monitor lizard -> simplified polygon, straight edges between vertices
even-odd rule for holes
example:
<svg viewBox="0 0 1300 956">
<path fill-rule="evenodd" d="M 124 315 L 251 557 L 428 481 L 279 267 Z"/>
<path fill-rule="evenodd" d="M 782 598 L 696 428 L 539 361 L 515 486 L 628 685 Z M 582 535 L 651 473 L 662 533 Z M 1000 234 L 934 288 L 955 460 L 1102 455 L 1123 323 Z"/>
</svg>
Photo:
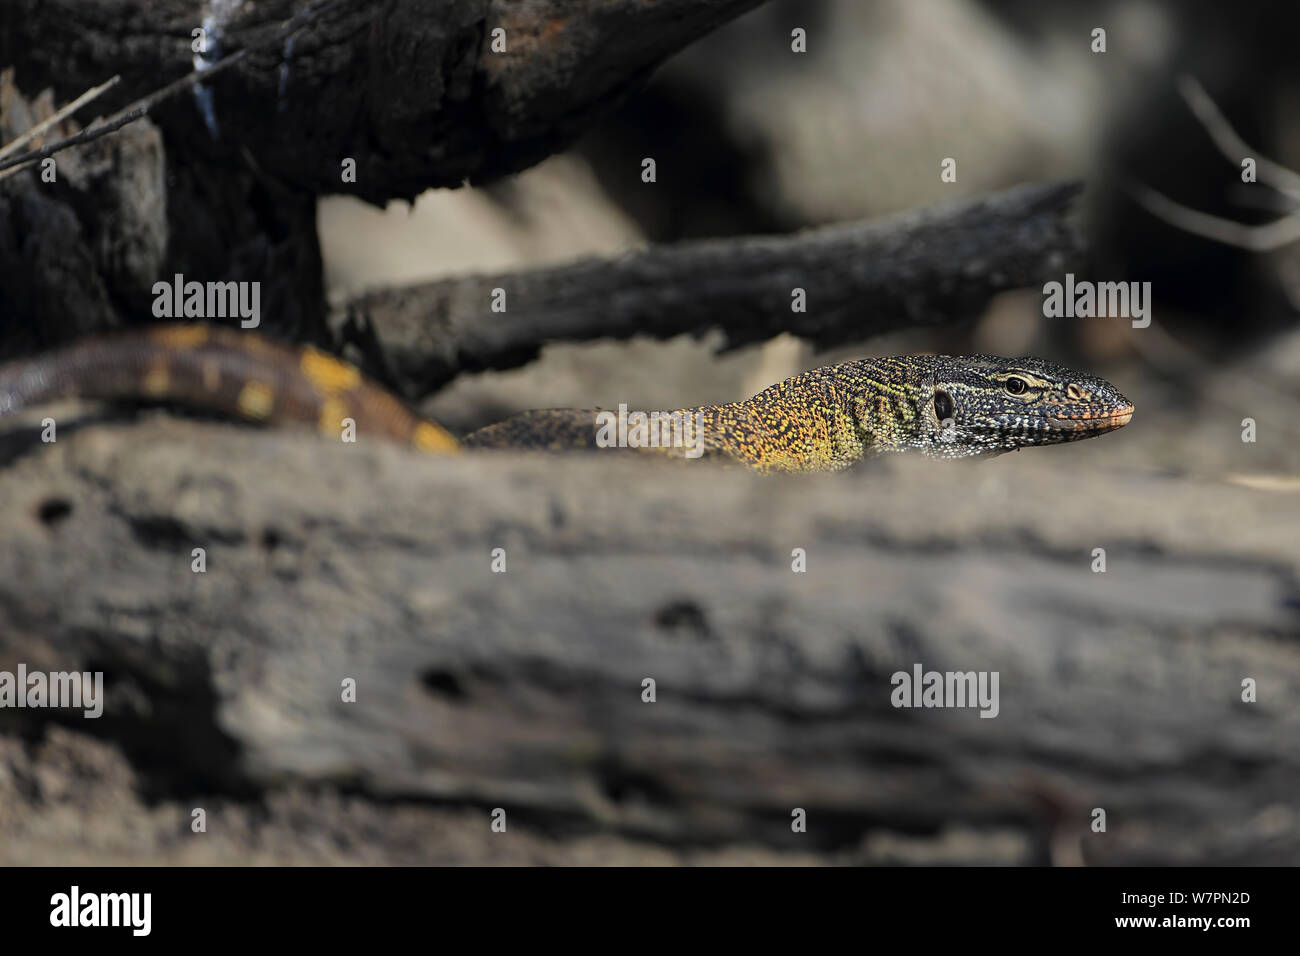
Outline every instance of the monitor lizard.
<svg viewBox="0 0 1300 956">
<path fill-rule="evenodd" d="M 759 471 L 835 471 L 882 452 L 917 451 L 934 458 L 990 456 L 1026 447 L 1082 440 L 1120 428 L 1130 421 L 1134 407 L 1111 383 L 1032 357 L 918 355 L 862 359 L 802 372 L 743 401 L 678 409 L 676 413 L 703 424 L 702 447 L 707 457 L 735 460 Z M 150 399 L 188 404 L 267 424 L 309 424 L 336 440 L 349 417 L 360 434 L 376 434 L 435 454 L 485 448 L 566 450 L 597 447 L 597 410 L 557 409 L 526 412 L 470 433 L 459 441 L 439 425 L 422 418 L 351 365 L 314 348 L 289 349 L 247 332 L 207 325 L 166 325 L 139 332 L 90 339 L 41 355 L 0 365 L 0 420 L 24 408 L 61 398 Z M 676 457 L 687 457 L 684 446 L 655 450 Z"/>
</svg>

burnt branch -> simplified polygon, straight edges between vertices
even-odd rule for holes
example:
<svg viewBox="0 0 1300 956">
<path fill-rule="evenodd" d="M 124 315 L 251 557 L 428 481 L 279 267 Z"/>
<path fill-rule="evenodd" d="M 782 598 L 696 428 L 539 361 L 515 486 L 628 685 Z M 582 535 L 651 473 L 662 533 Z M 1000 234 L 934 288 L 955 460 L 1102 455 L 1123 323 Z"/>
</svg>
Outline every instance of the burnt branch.
<svg viewBox="0 0 1300 956">
<path fill-rule="evenodd" d="M 246 153 L 261 171 L 294 190 L 355 195 L 377 203 L 513 173 L 557 151 L 623 100 L 662 60 L 727 20 L 759 4 L 762 0 L 631 0 L 579 5 L 565 0 L 402 0 L 380 4 L 367 0 L 289 0 L 204 6 L 190 0 L 4 0 L 0 62 L 17 66 L 19 87 L 30 90 L 52 85 L 63 100 L 116 73 L 123 76 L 122 88 L 106 98 L 116 109 L 195 69 L 192 30 L 207 29 L 200 68 L 208 68 L 243 50 L 245 61 L 193 97 L 179 98 L 157 114 L 172 147 L 199 157 L 243 163 Z M 345 159 L 356 160 L 356 182 L 344 182 L 340 168 Z"/>
<path fill-rule="evenodd" d="M 593 258 L 558 267 L 456 278 L 366 294 L 350 305 L 353 317 L 382 341 L 392 378 L 412 397 L 432 392 L 462 371 L 518 366 L 534 358 L 545 342 L 642 335 L 661 338 L 720 329 L 732 348 L 788 332 L 823 346 L 854 342 L 903 327 L 957 322 L 976 316 L 996 292 L 1036 284 L 1061 271 L 1081 254 L 1082 242 L 1070 218 L 1080 185 L 1068 182 L 1031 185 L 878 220 L 813 229 L 792 235 L 685 242 L 657 247 L 616 259 Z M 494 289 L 505 290 L 506 312 L 492 312 Z M 794 289 L 805 290 L 806 312 L 792 311 Z"/>
</svg>

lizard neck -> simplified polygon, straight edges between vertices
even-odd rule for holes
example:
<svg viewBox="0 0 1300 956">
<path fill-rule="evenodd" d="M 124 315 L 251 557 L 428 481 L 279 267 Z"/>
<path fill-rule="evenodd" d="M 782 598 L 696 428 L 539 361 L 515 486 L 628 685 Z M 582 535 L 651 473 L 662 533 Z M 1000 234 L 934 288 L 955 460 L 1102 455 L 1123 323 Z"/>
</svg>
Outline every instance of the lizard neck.
<svg viewBox="0 0 1300 956">
<path fill-rule="evenodd" d="M 919 422 L 918 400 L 923 376 L 918 366 L 887 359 L 871 359 L 805 372 L 769 387 L 746 401 L 681 410 L 689 415 L 703 414 L 706 448 L 730 456 L 762 471 L 831 471 L 843 469 L 872 454 L 906 448 Z"/>
</svg>

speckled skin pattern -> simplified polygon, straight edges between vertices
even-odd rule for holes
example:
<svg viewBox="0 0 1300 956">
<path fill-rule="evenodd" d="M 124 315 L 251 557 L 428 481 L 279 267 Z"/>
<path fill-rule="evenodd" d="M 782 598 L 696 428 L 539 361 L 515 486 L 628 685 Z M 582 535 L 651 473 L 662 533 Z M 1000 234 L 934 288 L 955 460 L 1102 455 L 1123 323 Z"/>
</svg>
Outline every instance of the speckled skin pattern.
<svg viewBox="0 0 1300 956">
<path fill-rule="evenodd" d="M 0 365 L 0 420 L 27 407 L 63 398 L 138 399 L 174 402 L 269 424 L 301 424 L 315 427 L 323 436 L 340 441 L 347 418 L 352 420 L 358 442 L 372 435 L 403 442 L 431 452 L 457 452 L 458 441 L 438 425 L 423 420 L 387 391 L 365 381 L 357 368 L 313 348 L 289 349 L 242 330 L 199 325 L 164 325 L 139 333 L 129 333 L 86 340 L 56 351 Z"/>
<path fill-rule="evenodd" d="M 912 356 L 864 359 L 808 371 L 773 385 L 745 401 L 680 410 L 688 415 L 704 412 L 706 457 L 726 456 L 760 471 L 833 471 L 877 453 L 909 450 L 940 458 L 990 456 L 1031 446 L 1087 439 L 1127 425 L 1134 408 L 1109 382 L 1038 359 L 973 356 Z M 476 431 L 464 440 L 465 447 L 519 447 L 553 450 L 596 447 L 595 410 L 546 410 L 525 413 Z M 654 450 L 680 456 L 680 449 Z"/>
<path fill-rule="evenodd" d="M 703 457 L 728 459 L 761 471 L 835 471 L 878 453 L 910 450 L 941 459 L 994 455 L 1027 447 L 1091 438 L 1129 423 L 1133 405 L 1106 381 L 1037 359 L 976 355 L 872 358 L 807 371 L 771 386 L 746 401 L 676 410 L 687 419 L 703 421 Z M 389 393 L 365 381 L 358 369 L 313 348 L 288 349 L 241 330 L 198 325 L 167 325 L 143 332 L 88 340 L 51 353 L 0 365 L 0 419 L 32 405 L 68 397 L 173 401 L 269 424 L 303 423 L 338 441 L 349 418 L 359 438 L 373 434 L 441 454 L 465 448 L 520 448 L 562 451 L 597 448 L 597 411 L 568 409 L 530 411 L 471 433 L 461 444 L 437 424 L 420 418 Z M 685 459 L 687 447 L 637 450 Z"/>
</svg>

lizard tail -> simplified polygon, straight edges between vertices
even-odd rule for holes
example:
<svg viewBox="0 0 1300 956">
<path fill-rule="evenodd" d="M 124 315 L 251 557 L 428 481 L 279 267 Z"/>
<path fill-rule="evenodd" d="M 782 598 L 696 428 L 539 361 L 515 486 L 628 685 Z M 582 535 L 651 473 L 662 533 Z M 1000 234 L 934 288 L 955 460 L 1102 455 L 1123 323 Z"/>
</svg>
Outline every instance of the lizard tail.
<svg viewBox="0 0 1300 956">
<path fill-rule="evenodd" d="M 467 448 L 525 449 L 555 451 L 594 450 L 598 448 L 596 418 L 599 410 L 579 409 L 549 409 L 522 412 L 502 421 L 483 427 L 465 436 L 462 444 Z"/>
<path fill-rule="evenodd" d="M 394 396 L 365 380 L 358 369 L 314 348 L 289 349 L 247 332 L 204 325 L 164 325 L 139 333 L 127 333 L 82 341 L 62 349 L 0 365 L 0 419 L 36 404 L 67 398 L 169 401 L 262 423 L 311 425 L 325 436 L 338 440 L 350 418 L 358 435 L 379 435 L 431 452 L 455 452 L 460 444 L 445 429 L 416 415 Z"/>
</svg>

